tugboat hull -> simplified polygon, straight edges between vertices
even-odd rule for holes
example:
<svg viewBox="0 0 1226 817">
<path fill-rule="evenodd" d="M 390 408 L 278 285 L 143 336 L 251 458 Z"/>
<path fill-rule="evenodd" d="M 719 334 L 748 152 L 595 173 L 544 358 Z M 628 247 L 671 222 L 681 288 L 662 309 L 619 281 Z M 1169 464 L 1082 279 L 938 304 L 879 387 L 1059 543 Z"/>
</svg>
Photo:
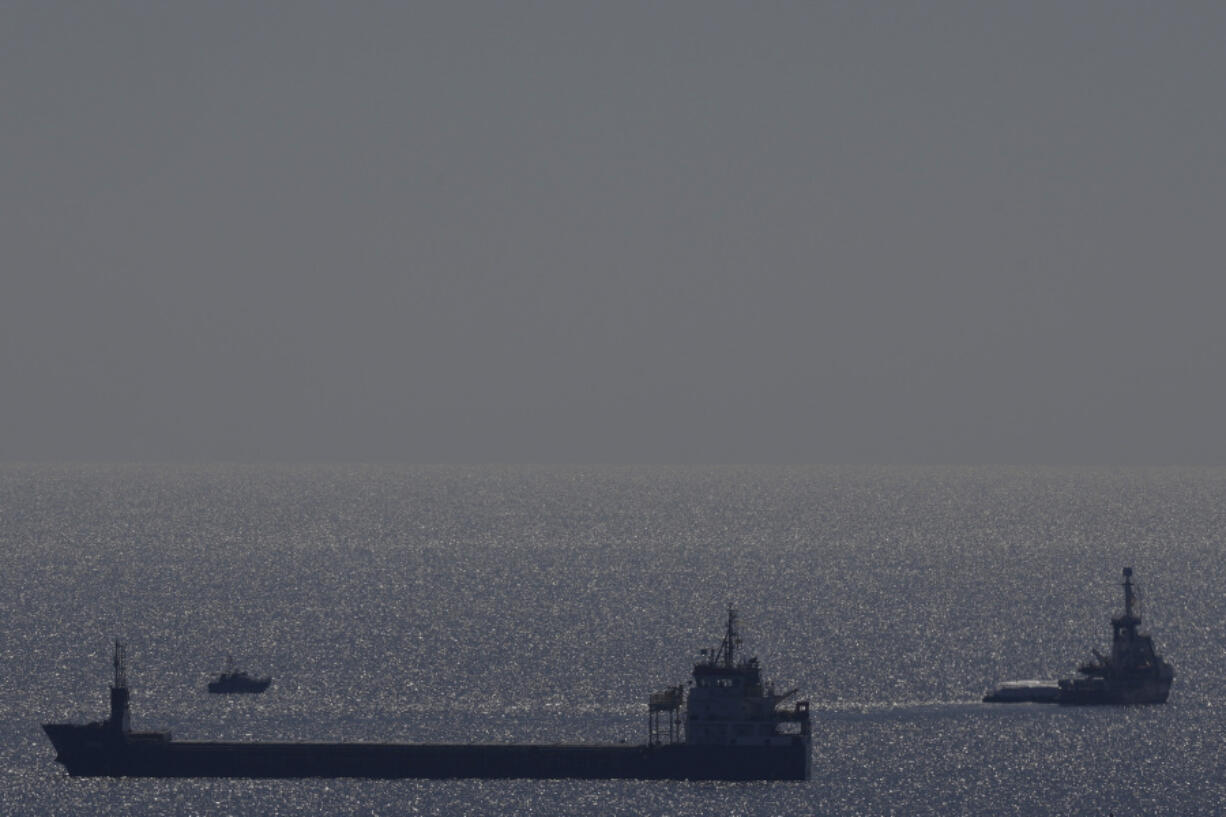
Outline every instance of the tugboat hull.
<svg viewBox="0 0 1226 817">
<path fill-rule="evenodd" d="M 1063 705 L 1132 705 L 1165 703 L 1169 695 L 1171 684 L 1171 679 L 1140 679 L 1136 680 L 1116 679 L 1105 682 L 1099 679 L 1072 679 L 1060 681 L 1060 695 L 1056 701 Z"/>
</svg>

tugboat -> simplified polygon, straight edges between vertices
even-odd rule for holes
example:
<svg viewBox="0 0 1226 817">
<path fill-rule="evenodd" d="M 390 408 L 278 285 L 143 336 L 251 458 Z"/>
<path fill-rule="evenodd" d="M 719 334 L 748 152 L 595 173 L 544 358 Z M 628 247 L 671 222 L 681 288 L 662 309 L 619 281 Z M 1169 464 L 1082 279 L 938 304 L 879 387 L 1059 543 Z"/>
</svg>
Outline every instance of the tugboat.
<svg viewBox="0 0 1226 817">
<path fill-rule="evenodd" d="M 1167 700 L 1174 673 L 1171 665 L 1155 652 L 1151 636 L 1138 630 L 1142 621 L 1136 611 L 1137 599 L 1132 580 L 1132 568 L 1123 568 L 1125 605 L 1123 614 L 1112 618 L 1113 636 L 1111 654 L 1105 658 L 1093 650 L 1094 659 L 1078 667 L 1079 677 L 1055 681 L 1011 681 L 1003 684 L 983 698 L 984 702 L 995 703 L 1034 702 L 1068 705 L 1137 704 L 1163 703 Z"/>
<path fill-rule="evenodd" d="M 1078 667 L 1079 678 L 1059 680 L 1059 703 L 1077 705 L 1110 704 L 1146 704 L 1166 702 L 1173 679 L 1173 667 L 1155 652 L 1151 636 L 1138 631 L 1142 619 L 1134 610 L 1136 600 L 1130 566 L 1123 568 L 1125 601 L 1124 613 L 1112 619 L 1113 637 L 1110 656 L 1104 657 L 1094 651 L 1094 659 Z"/>
<path fill-rule="evenodd" d="M 779 706 L 796 691 L 778 695 L 770 684 L 764 686 L 757 658 L 737 660 L 736 612 L 730 607 L 724 637 L 718 651 L 703 650 L 703 660 L 694 665 L 691 689 L 679 685 L 651 695 L 648 702 L 648 743 L 640 745 L 614 744 L 513 745 L 509 744 L 406 744 L 359 742 L 222 742 L 173 740 L 169 732 L 138 732 L 131 729 L 123 646 L 116 640 L 110 716 L 105 721 L 86 724 L 45 724 L 43 728 L 57 751 L 56 759 L 71 776 L 256 778 L 515 778 L 540 779 L 807 780 L 811 772 L 811 736 L 808 701 L 798 701 L 788 710 Z"/>
<path fill-rule="evenodd" d="M 216 694 L 256 694 L 263 693 L 269 686 L 271 682 L 271 677 L 255 678 L 236 668 L 232 656 L 227 656 L 226 666 L 222 673 L 214 680 L 208 683 L 208 692 Z"/>
</svg>

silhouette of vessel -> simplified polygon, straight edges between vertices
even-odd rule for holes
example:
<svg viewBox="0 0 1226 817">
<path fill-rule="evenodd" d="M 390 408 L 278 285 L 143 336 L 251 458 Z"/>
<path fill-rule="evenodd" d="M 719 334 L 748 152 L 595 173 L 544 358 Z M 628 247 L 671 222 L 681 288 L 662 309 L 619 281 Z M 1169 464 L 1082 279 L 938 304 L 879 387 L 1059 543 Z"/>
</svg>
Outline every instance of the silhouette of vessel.
<svg viewBox="0 0 1226 817">
<path fill-rule="evenodd" d="M 227 656 L 226 668 L 216 679 L 208 683 L 207 687 L 209 692 L 215 694 L 256 694 L 263 693 L 271 683 L 271 677 L 257 678 L 251 677 L 246 672 L 236 669 L 232 656 Z"/>
<path fill-rule="evenodd" d="M 1094 659 L 1079 666 L 1077 677 L 1051 682 L 1007 682 L 983 698 L 984 702 L 1028 702 L 1057 703 L 1066 705 L 1139 704 L 1164 703 L 1168 697 L 1174 674 L 1172 666 L 1156 653 L 1151 636 L 1139 630 L 1141 622 L 1131 568 L 1123 568 L 1125 605 L 1123 614 L 1112 618 L 1113 637 L 1110 654 L 1105 657 L 1093 650 Z"/>
<path fill-rule="evenodd" d="M 1079 678 L 1060 680 L 1059 704 L 1139 704 L 1162 703 L 1167 700 L 1174 675 L 1173 667 L 1155 652 L 1151 636 L 1139 631 L 1141 617 L 1135 612 L 1136 602 L 1131 568 L 1123 568 L 1125 600 L 1125 613 L 1112 619 L 1113 637 L 1110 655 L 1104 657 L 1095 652 L 1094 659 L 1078 667 Z"/>
<path fill-rule="evenodd" d="M 43 728 L 57 751 L 56 759 L 73 776 L 299 778 L 316 777 L 404 778 L 521 778 L 771 780 L 801 780 L 810 777 L 811 732 L 808 701 L 797 701 L 790 709 L 779 706 L 796 692 L 781 694 L 763 683 L 757 658 L 737 660 L 736 612 L 730 607 L 724 637 L 718 650 L 704 651 L 702 660 L 694 665 L 690 689 L 680 684 L 649 696 L 647 744 L 637 745 L 402 744 L 363 742 L 214 742 L 174 740 L 169 732 L 143 732 L 131 730 L 123 645 L 116 641 L 109 718 L 90 724 L 45 724 Z"/>
</svg>

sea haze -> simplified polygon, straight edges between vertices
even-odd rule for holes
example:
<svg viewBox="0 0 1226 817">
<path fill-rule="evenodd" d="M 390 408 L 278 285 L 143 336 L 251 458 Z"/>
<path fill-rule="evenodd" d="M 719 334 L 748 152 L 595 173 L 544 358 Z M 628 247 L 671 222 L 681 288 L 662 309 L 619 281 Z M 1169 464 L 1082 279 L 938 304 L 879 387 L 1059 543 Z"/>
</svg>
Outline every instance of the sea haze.
<svg viewBox="0 0 1226 817">
<path fill-rule="evenodd" d="M 72 466 L 0 466 L 0 704 L 9 727 L 0 740 L 0 814 L 599 814 L 1208 814 L 1226 801 L 1218 744 L 1226 721 L 1221 550 L 1226 469 L 712 467 Z M 104 716 L 113 636 L 127 641 L 135 728 L 172 730 L 177 737 L 506 742 L 642 742 L 648 692 L 686 679 L 698 648 L 716 645 L 728 603 L 740 610 L 745 649 L 761 658 L 768 677 L 814 703 L 814 780 L 787 784 L 482 781 L 73 780 L 65 776 L 38 724 Z M 1109 617 L 1121 607 L 1120 568 L 1135 567 L 1146 626 L 1177 673 L 1168 705 L 1125 709 L 984 705 L 978 699 L 999 680 L 1064 676 L 1109 640 Z M 262 697 L 226 698 L 204 692 L 227 656 L 275 681 Z"/>
</svg>

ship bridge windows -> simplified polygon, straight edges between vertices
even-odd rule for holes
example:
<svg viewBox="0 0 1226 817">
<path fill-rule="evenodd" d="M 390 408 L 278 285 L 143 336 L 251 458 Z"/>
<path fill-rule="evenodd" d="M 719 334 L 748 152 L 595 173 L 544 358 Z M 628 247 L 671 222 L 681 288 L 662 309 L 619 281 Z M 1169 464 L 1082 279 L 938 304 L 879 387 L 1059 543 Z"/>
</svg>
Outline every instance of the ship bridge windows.
<svg viewBox="0 0 1226 817">
<path fill-rule="evenodd" d="M 723 688 L 735 688 L 740 686 L 740 679 L 732 677 L 719 677 L 713 678 L 705 677 L 699 679 L 698 686 L 702 687 Z"/>
</svg>

